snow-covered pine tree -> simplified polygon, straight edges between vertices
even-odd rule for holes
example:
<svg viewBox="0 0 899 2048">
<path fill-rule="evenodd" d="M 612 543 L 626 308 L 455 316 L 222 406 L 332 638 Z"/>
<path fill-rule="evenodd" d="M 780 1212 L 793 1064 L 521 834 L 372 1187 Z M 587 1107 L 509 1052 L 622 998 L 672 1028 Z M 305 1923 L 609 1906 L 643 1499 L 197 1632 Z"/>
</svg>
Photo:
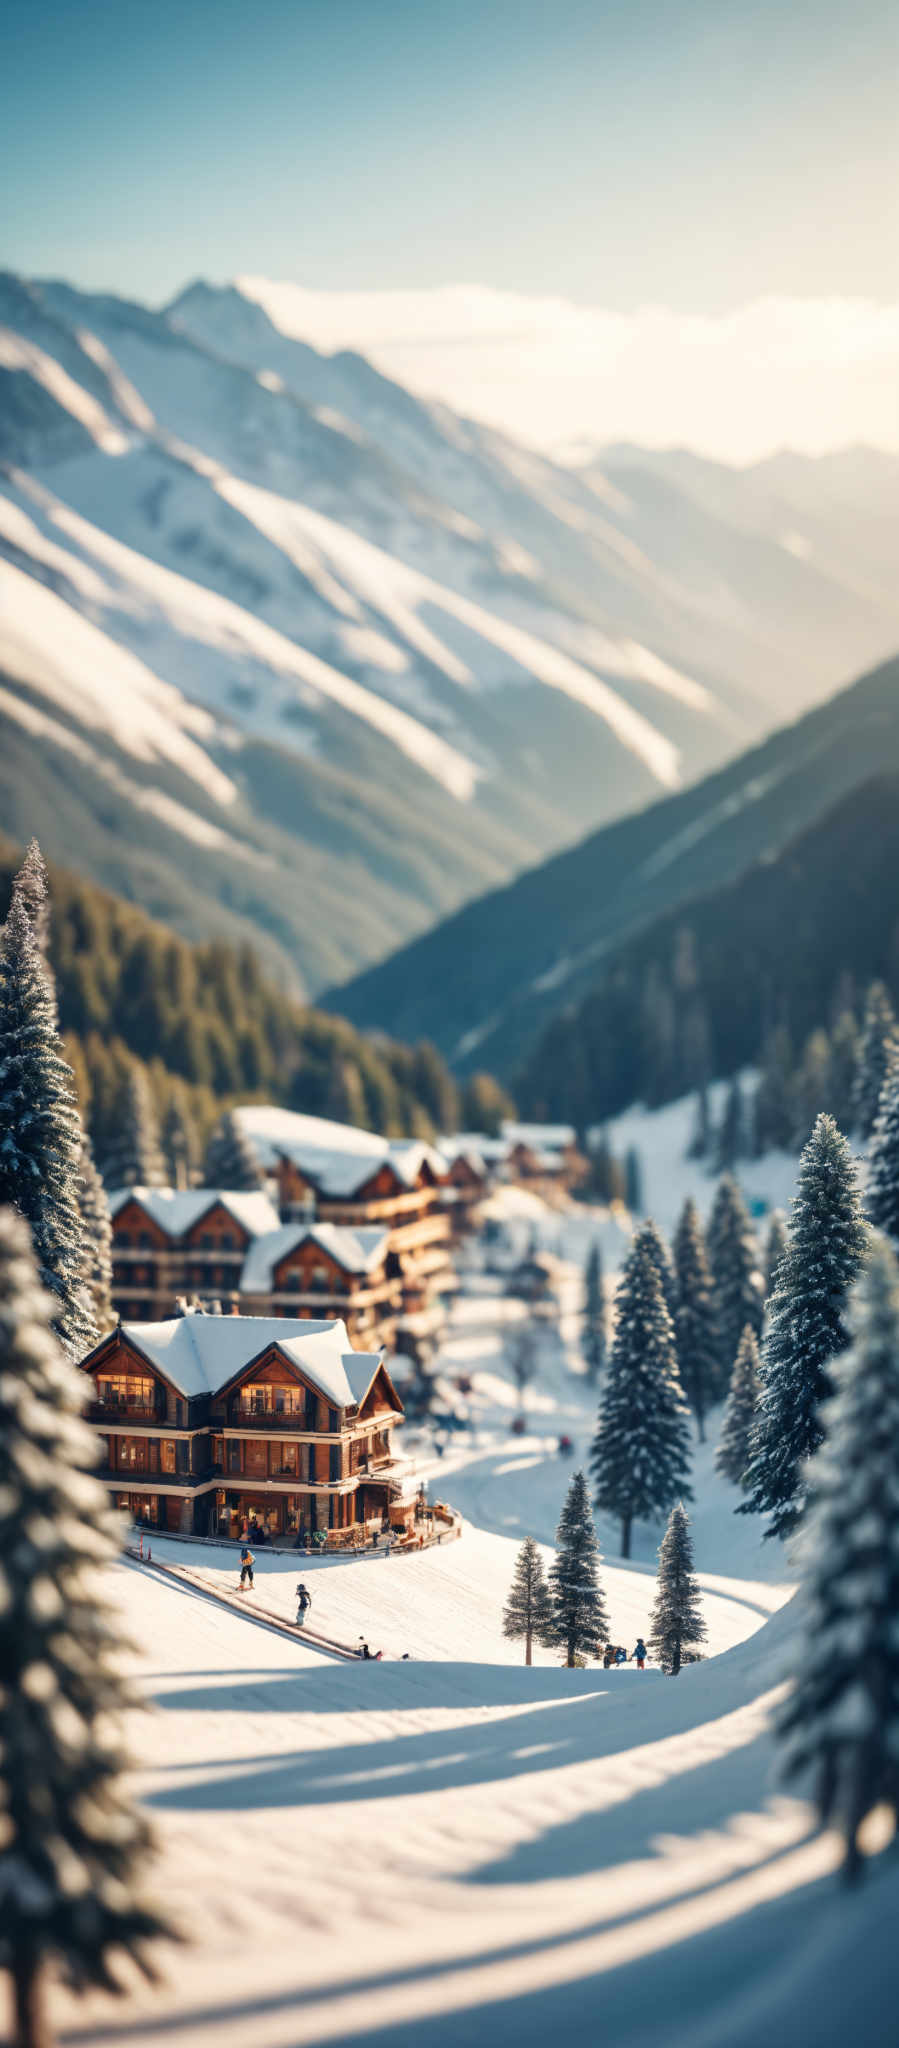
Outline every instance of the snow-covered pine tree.
<svg viewBox="0 0 899 2048">
<path fill-rule="evenodd" d="M 549 1572 L 551 1612 L 542 1640 L 546 1646 L 564 1649 L 567 1667 L 572 1668 L 577 1655 L 595 1654 L 608 1632 L 608 1617 L 598 1575 L 600 1558 L 586 1481 L 582 1472 L 576 1472 L 571 1480 L 557 1531 L 555 1556 Z"/>
<path fill-rule="evenodd" d="M 715 1461 L 716 1469 L 737 1485 L 743 1486 L 750 1460 L 752 1440 L 759 1402 L 759 1353 L 757 1340 L 751 1325 L 746 1325 L 738 1348 Z"/>
<path fill-rule="evenodd" d="M 539 1550 L 533 1538 L 528 1537 L 519 1550 L 512 1585 L 503 1616 L 503 1634 L 508 1640 L 525 1640 L 525 1664 L 531 1666 L 533 1641 L 543 1642 L 552 1621 L 552 1608 L 549 1591 Z"/>
<path fill-rule="evenodd" d="M 97 1331 L 83 1282 L 85 1258 L 78 1183 L 82 1130 L 72 1091 L 72 1072 L 62 1057 L 56 1022 L 56 1004 L 21 895 L 16 887 L 0 940 L 0 1202 L 18 1210 L 30 1227 L 43 1284 L 54 1297 L 54 1326 L 69 1352 L 80 1357 L 96 1340 Z"/>
<path fill-rule="evenodd" d="M 822 1439 L 821 1406 L 831 1391 L 830 1365 L 847 1344 L 846 1299 L 865 1256 L 869 1236 L 862 1215 L 855 1167 L 847 1142 L 830 1116 L 821 1115 L 802 1154 L 792 1210 L 788 1248 L 780 1263 L 775 1291 L 768 1305 L 768 1322 L 760 1363 L 760 1398 L 746 1478 L 747 1498 L 736 1511 L 771 1513 L 768 1535 L 787 1535 L 796 1525 L 804 1511 L 807 1487 L 806 1461 L 818 1450 Z"/>
<path fill-rule="evenodd" d="M 872 1132 L 889 1063 L 891 1051 L 897 1043 L 897 1022 L 888 992 L 881 981 L 874 981 L 868 990 L 852 1098 L 856 1130 L 862 1139 L 868 1138 Z"/>
<path fill-rule="evenodd" d="M 743 1328 L 748 1322 L 758 1334 L 761 1328 L 764 1305 L 764 1286 L 757 1243 L 741 1193 L 732 1177 L 726 1176 L 720 1181 L 709 1220 L 706 1241 L 715 1292 L 715 1305 L 721 1341 L 722 1391 L 727 1387 Z"/>
<path fill-rule="evenodd" d="M 706 1413 L 722 1395 L 721 1341 L 718 1327 L 713 1285 L 698 1215 L 692 1199 L 688 1198 L 684 1204 L 673 1241 L 673 1258 L 675 1282 L 675 1309 L 674 1322 L 678 1367 L 683 1388 L 697 1419 L 700 1438 L 704 1438 Z"/>
<path fill-rule="evenodd" d="M 150 1844 L 147 1823 L 130 1804 L 123 1778 L 125 1760 L 115 1722 L 130 1700 L 116 1666 L 121 1633 L 100 1592 L 97 1571 L 117 1554 L 106 1491 L 92 1475 L 97 1440 L 80 1416 L 81 1386 L 49 1328 L 52 1301 L 38 1285 L 28 1226 L 13 1210 L 0 1209 L 0 1603 L 0 1804 L 3 1826 L 0 1860 L 0 1964 L 12 1974 L 16 2013 L 16 2048 L 47 2048 L 41 1983 L 47 1962 L 60 1963 L 76 1984 L 98 1983 L 115 1990 L 110 1963 L 122 1946 L 147 1968 L 141 1945 L 162 1928 L 137 1887 Z"/>
<path fill-rule="evenodd" d="M 600 1247 L 595 1239 L 590 1248 L 584 1271 L 584 1300 L 582 1316 L 582 1344 L 588 1379 L 592 1382 L 598 1380 L 605 1359 L 606 1347 L 606 1323 Z"/>
<path fill-rule="evenodd" d="M 899 1244 L 899 1048 L 892 1048 L 871 1137 L 866 1195 L 866 1209 L 872 1224 Z"/>
<path fill-rule="evenodd" d="M 861 1868 L 859 1831 L 868 1812 L 883 1802 L 899 1817 L 899 1441 L 899 1269 L 892 1246 L 879 1237 L 850 1301 L 852 1343 L 831 1367 L 834 1395 L 821 1412 L 825 1438 L 809 1472 L 810 1505 L 798 1547 L 802 1579 L 803 1630 L 796 1683 L 782 1713 L 779 1730 L 786 1747 L 786 1775 L 811 1773 L 822 1823 L 835 1823 L 844 1834 L 846 1875 L 856 1876 Z"/>
<path fill-rule="evenodd" d="M 162 1126 L 161 1141 L 169 1186 L 178 1189 L 186 1189 L 193 1184 L 198 1152 L 196 1131 L 180 1089 L 176 1087 L 172 1091 L 167 1104 Z"/>
<path fill-rule="evenodd" d="M 18 889 L 33 931 L 38 949 L 52 986 L 52 977 L 49 973 L 48 953 L 50 934 L 50 894 L 47 870 L 38 841 L 32 837 L 14 883 Z"/>
<path fill-rule="evenodd" d="M 115 1121 L 115 1140 L 103 1163 L 103 1177 L 106 1187 L 111 1190 L 135 1186 L 165 1186 L 167 1182 L 165 1163 L 161 1147 L 157 1116 L 145 1070 L 132 1061 L 120 1092 Z"/>
<path fill-rule="evenodd" d="M 660 1549 L 656 1599 L 651 1618 L 649 1641 L 666 1675 L 678 1675 L 683 1663 L 696 1661 L 701 1654 L 699 1647 L 707 1638 L 707 1629 L 701 1612 L 699 1587 L 693 1571 L 693 1557 L 688 1518 L 681 1502 L 673 1507 Z"/>
<path fill-rule="evenodd" d="M 655 1261 L 666 1305 L 673 1324 L 676 1314 L 678 1295 L 676 1278 L 671 1252 L 667 1243 L 654 1219 L 648 1217 L 640 1227 L 640 1235 L 645 1241 Z"/>
<path fill-rule="evenodd" d="M 78 1168 L 78 1198 L 82 1224 L 83 1260 L 83 1282 L 92 1305 L 95 1323 L 100 1334 L 112 1326 L 115 1319 L 112 1307 L 112 1226 L 107 1194 L 95 1164 L 89 1138 L 84 1132 Z"/>
<path fill-rule="evenodd" d="M 771 1214 L 764 1255 L 764 1268 L 766 1299 L 773 1293 L 780 1261 L 787 1247 L 788 1237 L 786 1221 L 782 1211 L 776 1208 Z"/>
<path fill-rule="evenodd" d="M 615 1328 L 591 1455 L 597 1507 L 621 1518 L 621 1555 L 629 1557 L 633 1520 L 666 1514 L 679 1495 L 689 1496 L 690 1421 L 688 1408 L 678 1373 L 674 1331 L 659 1277 L 656 1248 L 644 1225 L 636 1235 L 617 1287 Z"/>
<path fill-rule="evenodd" d="M 207 1186 L 230 1190 L 255 1190 L 261 1186 L 263 1177 L 253 1148 L 234 1112 L 229 1110 L 224 1113 L 208 1141 L 203 1177 Z"/>
</svg>

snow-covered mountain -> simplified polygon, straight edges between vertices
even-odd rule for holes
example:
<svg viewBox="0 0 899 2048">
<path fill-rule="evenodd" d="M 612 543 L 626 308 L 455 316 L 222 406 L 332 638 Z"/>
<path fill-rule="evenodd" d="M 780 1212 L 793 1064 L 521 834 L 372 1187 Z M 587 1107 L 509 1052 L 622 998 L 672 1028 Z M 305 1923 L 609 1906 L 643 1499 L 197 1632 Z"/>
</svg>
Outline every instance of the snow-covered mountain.
<svg viewBox="0 0 899 2048">
<path fill-rule="evenodd" d="M 284 334 L 240 291 L 195 284 L 161 313 L 109 297 L 0 278 L 0 776 L 4 827 L 18 837 L 37 829 L 49 852 L 130 893 L 193 935 L 212 927 L 257 938 L 312 991 L 372 961 L 459 903 L 594 825 L 688 782 L 899 636 L 899 598 L 879 572 L 867 582 L 763 533 L 670 482 L 664 517 L 619 471 L 569 470 L 411 395 L 350 352 L 327 357 Z"/>
</svg>

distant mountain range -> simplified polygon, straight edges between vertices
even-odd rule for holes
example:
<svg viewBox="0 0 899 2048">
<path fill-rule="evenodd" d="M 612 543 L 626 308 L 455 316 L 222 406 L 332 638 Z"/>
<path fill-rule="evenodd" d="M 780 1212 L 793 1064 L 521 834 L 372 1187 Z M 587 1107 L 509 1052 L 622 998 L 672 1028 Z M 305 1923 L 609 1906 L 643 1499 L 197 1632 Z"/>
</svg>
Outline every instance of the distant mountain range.
<svg viewBox="0 0 899 2048">
<path fill-rule="evenodd" d="M 540 1098 L 539 1046 L 547 1026 L 611 977 L 619 964 L 662 959 L 669 973 L 679 923 L 717 932 L 722 966 L 740 946 L 745 903 L 767 903 L 765 982 L 771 1019 L 777 1014 L 771 961 L 780 945 L 787 980 L 789 956 L 802 941 L 789 886 L 792 841 L 849 798 L 855 845 L 867 811 L 862 789 L 873 777 L 899 776 L 899 660 L 893 659 L 687 791 L 609 826 L 497 891 L 489 893 L 326 1000 L 359 1027 L 377 1025 L 401 1038 L 432 1037 L 461 1073 L 482 1066 L 517 1082 L 527 1066 L 527 1086 L 518 1094 L 530 1109 Z M 899 785 L 886 781 L 870 811 L 870 848 L 860 871 L 869 890 L 880 866 L 880 917 L 887 938 L 899 905 L 899 893 L 881 824 Z M 814 872 L 827 872 L 835 928 L 841 913 L 838 891 L 850 902 L 856 879 L 845 843 L 833 867 L 815 855 Z M 729 1063 L 735 1045 L 748 1057 L 738 1018 L 720 1022 L 712 1055 Z M 817 978 L 837 972 L 816 898 Z M 555 1083 L 545 1102 L 556 1114 L 563 1089 Z M 736 1010 L 744 1002 L 738 977 L 730 976 Z M 727 888 L 745 875 L 755 895 Z M 717 1004 L 724 1020 L 726 985 Z"/>
<path fill-rule="evenodd" d="M 351 352 L 327 357 L 285 335 L 239 290 L 195 284 L 163 311 L 8 275 L 0 278 L 0 797 L 4 830 L 21 840 L 36 830 L 49 855 L 126 894 L 191 937 L 253 938 L 283 978 L 312 994 L 338 982 L 587 829 L 678 790 L 899 642 L 899 593 L 889 572 L 888 528 L 899 510 L 899 460 L 861 451 L 815 463 L 787 457 L 746 473 L 623 448 L 571 470 L 405 391 Z M 462 980 L 436 1035 L 456 1032 L 461 1010 L 485 1022 L 478 995 L 466 1005 Z"/>
</svg>

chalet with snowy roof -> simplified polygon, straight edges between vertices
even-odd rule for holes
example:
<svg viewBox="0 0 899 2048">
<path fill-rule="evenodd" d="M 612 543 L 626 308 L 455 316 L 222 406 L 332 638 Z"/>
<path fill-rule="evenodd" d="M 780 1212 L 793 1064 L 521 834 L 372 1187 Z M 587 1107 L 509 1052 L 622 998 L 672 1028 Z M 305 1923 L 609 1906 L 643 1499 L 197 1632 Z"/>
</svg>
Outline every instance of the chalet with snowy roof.
<svg viewBox="0 0 899 2048">
<path fill-rule="evenodd" d="M 188 1191 L 139 1187 L 115 1190 L 110 1196 L 113 1238 L 113 1303 L 120 1316 L 137 1321 L 160 1320 L 173 1312 L 178 1298 L 191 1294 L 226 1300 L 236 1295 L 249 1250 L 260 1237 L 274 1233 L 279 1227 L 278 1211 L 265 1193 L 201 1188 Z"/>
<path fill-rule="evenodd" d="M 392 1450 L 392 1430 L 404 1420 L 402 1404 L 379 1351 L 353 1350 L 343 1321 L 188 1314 L 151 1323 L 123 1322 L 86 1356 L 81 1367 L 94 1383 L 87 1411 L 103 1445 L 102 1476 L 116 1505 L 151 1526 L 177 1532 L 288 1542 L 309 1536 L 337 1545 L 374 1526 L 408 1527 L 414 1517 L 415 1489 L 408 1467 Z"/>
<path fill-rule="evenodd" d="M 449 1162 L 436 1148 L 418 1140 L 388 1140 L 367 1131 L 267 1105 L 246 1105 L 234 1112 L 272 1188 L 283 1222 L 327 1223 L 354 1231 L 380 1229 L 388 1233 L 386 1275 L 400 1284 L 400 1319 L 438 1314 L 439 1304 L 456 1289 L 450 1249 L 453 1232 Z"/>
<path fill-rule="evenodd" d="M 589 1170 L 589 1163 L 579 1151 L 574 1128 L 567 1125 L 534 1124 L 505 1121 L 501 1128 L 501 1136 L 506 1149 L 503 1177 L 549 1197 L 569 1191 L 583 1180 Z"/>
</svg>

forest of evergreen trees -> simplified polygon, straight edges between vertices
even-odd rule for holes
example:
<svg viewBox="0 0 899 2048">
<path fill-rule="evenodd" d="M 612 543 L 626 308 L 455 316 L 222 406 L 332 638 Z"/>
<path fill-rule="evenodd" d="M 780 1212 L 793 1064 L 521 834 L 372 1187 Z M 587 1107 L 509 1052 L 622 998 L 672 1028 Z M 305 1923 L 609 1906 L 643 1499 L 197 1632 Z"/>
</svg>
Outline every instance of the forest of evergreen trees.
<svg viewBox="0 0 899 2048">
<path fill-rule="evenodd" d="M 638 1100 L 655 1107 L 751 1064 L 764 1066 L 775 1084 L 768 1101 L 760 1103 L 760 1142 L 802 1146 L 820 1110 L 831 1112 L 844 1126 L 867 990 L 874 979 L 883 981 L 894 1003 L 899 999 L 899 783 L 887 777 L 866 785 L 775 860 L 760 863 L 739 880 L 658 921 L 615 953 L 591 994 L 549 1024 L 515 1087 L 522 1115 L 570 1121 L 581 1129 L 604 1121 Z"/>
<path fill-rule="evenodd" d="M 307 1008 L 267 980 L 252 949 L 217 940 L 195 947 L 148 917 L 144 912 L 62 869 L 52 868 L 49 958 L 55 975 L 65 1052 L 75 1074 L 79 1103 L 99 1160 L 112 1150 L 124 1088 L 136 1065 L 144 1070 L 161 1122 L 174 1110 L 191 1126 L 201 1147 L 228 1100 L 262 1098 L 394 1135 L 430 1136 L 460 1127 L 495 1128 L 513 1104 L 488 1076 L 473 1076 L 460 1091 L 440 1055 L 426 1042 L 411 1049 L 382 1038 L 366 1038 L 343 1020 Z M 22 853 L 7 844 L 0 858 L 0 916 L 4 916 Z"/>
</svg>

